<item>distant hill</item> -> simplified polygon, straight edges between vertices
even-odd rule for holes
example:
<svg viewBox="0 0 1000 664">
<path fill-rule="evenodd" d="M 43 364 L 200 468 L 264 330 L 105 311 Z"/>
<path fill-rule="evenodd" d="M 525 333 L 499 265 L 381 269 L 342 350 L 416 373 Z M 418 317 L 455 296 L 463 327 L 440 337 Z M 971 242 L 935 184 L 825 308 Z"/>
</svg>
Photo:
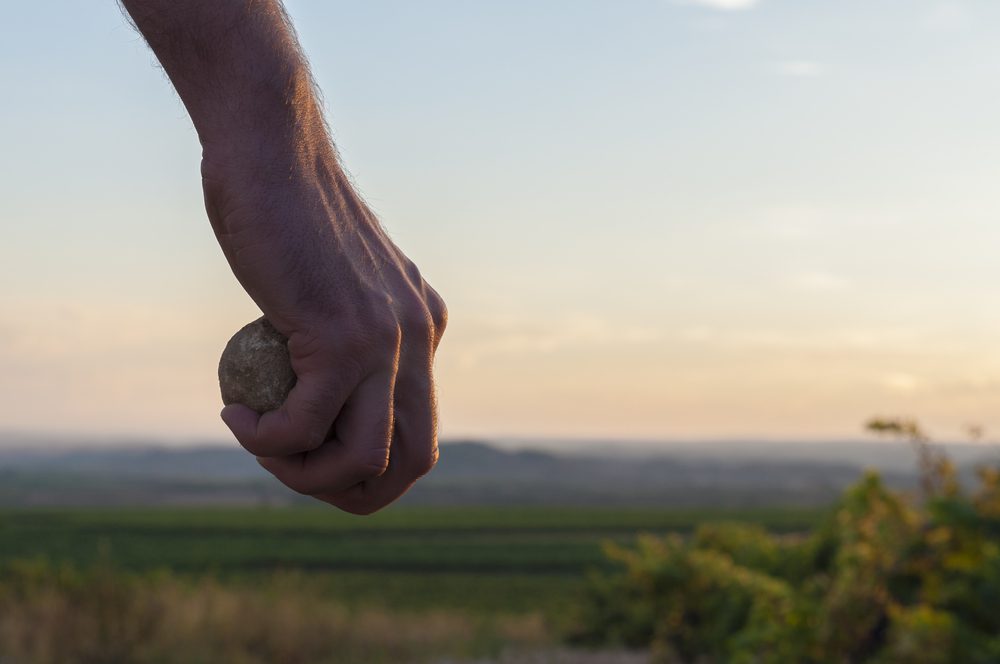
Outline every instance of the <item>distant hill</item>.
<svg viewBox="0 0 1000 664">
<path fill-rule="evenodd" d="M 914 457 L 908 445 L 892 443 L 793 444 L 789 443 L 717 443 L 665 444 L 656 453 L 608 444 L 584 453 L 560 453 L 537 449 L 505 449 L 479 441 L 443 443 L 440 464 L 402 499 L 406 504 L 483 504 L 622 506 L 686 506 L 816 505 L 831 501 L 868 466 L 880 468 L 888 481 L 897 486 L 913 485 Z M 282 487 L 259 467 L 255 460 L 235 445 L 167 447 L 138 443 L 102 447 L 95 443 L 17 439 L 0 436 L 0 506 L 57 505 L 244 505 L 285 504 L 311 501 Z M 958 462 L 969 465 L 996 453 L 992 449 L 976 446 L 948 446 Z"/>
</svg>

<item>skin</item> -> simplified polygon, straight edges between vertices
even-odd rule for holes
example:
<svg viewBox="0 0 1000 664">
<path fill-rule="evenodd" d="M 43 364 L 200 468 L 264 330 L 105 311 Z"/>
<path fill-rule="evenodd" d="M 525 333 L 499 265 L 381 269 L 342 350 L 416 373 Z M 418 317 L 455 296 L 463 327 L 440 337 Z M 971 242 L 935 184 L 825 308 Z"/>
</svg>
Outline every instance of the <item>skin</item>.
<svg viewBox="0 0 1000 664">
<path fill-rule="evenodd" d="M 437 461 L 437 414 L 432 362 L 447 321 L 446 305 L 415 266 L 391 240 L 348 181 L 331 140 L 305 59 L 280 0 L 121 0 L 123 6 L 156 55 L 189 112 L 202 146 L 201 170 L 207 216 L 235 276 L 274 326 L 289 338 L 290 360 L 299 380 L 282 408 L 261 414 L 237 403 L 223 408 L 222 417 L 237 439 L 263 466 L 288 487 L 354 513 L 369 514 L 394 501 Z"/>
</svg>

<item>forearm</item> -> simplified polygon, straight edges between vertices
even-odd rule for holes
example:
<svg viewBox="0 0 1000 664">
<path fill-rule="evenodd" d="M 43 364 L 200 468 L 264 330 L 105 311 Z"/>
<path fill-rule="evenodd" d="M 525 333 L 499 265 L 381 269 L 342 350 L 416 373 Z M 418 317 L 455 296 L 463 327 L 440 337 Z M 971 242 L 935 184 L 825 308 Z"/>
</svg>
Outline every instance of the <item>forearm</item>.
<svg viewBox="0 0 1000 664">
<path fill-rule="evenodd" d="M 272 151 L 286 155 L 330 149 L 320 108 L 305 59 L 279 0 L 120 0 L 157 57 L 190 114 L 206 156 L 215 159 L 274 158 Z"/>
</svg>

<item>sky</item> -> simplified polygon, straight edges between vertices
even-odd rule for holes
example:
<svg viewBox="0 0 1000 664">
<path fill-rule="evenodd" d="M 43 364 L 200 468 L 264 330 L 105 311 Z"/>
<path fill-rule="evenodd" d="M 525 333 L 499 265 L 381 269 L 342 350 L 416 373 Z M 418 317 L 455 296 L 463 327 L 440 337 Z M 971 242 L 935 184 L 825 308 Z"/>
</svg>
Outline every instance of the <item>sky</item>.
<svg viewBox="0 0 1000 664">
<path fill-rule="evenodd" d="M 449 303 L 450 325 L 437 359 L 443 437 L 674 440 L 733 438 L 824 439 L 861 436 L 861 423 L 874 413 L 914 415 L 939 437 L 956 437 L 967 422 L 1000 432 L 1000 187 L 1000 3 L 990 0 L 670 0 L 512 2 L 290 0 L 287 4 L 324 95 L 336 142 L 355 181 L 390 233 Z M 204 215 L 198 172 L 200 149 L 185 111 L 142 41 L 123 21 L 115 2 L 58 1 L 7 6 L 0 70 L 0 430 L 152 438 L 179 443 L 229 437 L 218 416 L 217 358 L 231 333 L 260 314 L 229 272 Z"/>
</svg>

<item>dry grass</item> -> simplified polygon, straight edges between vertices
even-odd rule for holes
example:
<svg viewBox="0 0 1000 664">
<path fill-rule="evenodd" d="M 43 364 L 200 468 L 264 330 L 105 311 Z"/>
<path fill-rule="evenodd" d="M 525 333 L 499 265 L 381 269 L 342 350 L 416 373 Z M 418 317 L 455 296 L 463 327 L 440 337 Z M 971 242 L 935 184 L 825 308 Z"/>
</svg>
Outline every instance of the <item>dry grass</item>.
<svg viewBox="0 0 1000 664">
<path fill-rule="evenodd" d="M 547 649 L 544 650 L 524 652 L 510 651 L 505 653 L 498 658 L 477 660 L 473 662 L 450 660 L 443 660 L 437 664 L 649 664 L 650 660 L 648 654 L 618 651 L 586 652 L 588 651 L 557 649 Z"/>
<path fill-rule="evenodd" d="M 50 664 L 73 662 L 84 664 L 164 664 L 168 663 L 291 664 L 470 661 L 501 657 L 504 650 L 538 651 L 551 647 L 552 640 L 544 620 L 538 615 L 474 617 L 454 612 L 399 613 L 378 609 L 348 610 L 317 593 L 303 575 L 276 575 L 254 588 L 226 586 L 212 580 L 190 585 L 167 575 L 133 576 L 102 568 L 85 573 L 24 564 L 5 569 L 0 586 L 0 660 L 6 664 Z"/>
</svg>

